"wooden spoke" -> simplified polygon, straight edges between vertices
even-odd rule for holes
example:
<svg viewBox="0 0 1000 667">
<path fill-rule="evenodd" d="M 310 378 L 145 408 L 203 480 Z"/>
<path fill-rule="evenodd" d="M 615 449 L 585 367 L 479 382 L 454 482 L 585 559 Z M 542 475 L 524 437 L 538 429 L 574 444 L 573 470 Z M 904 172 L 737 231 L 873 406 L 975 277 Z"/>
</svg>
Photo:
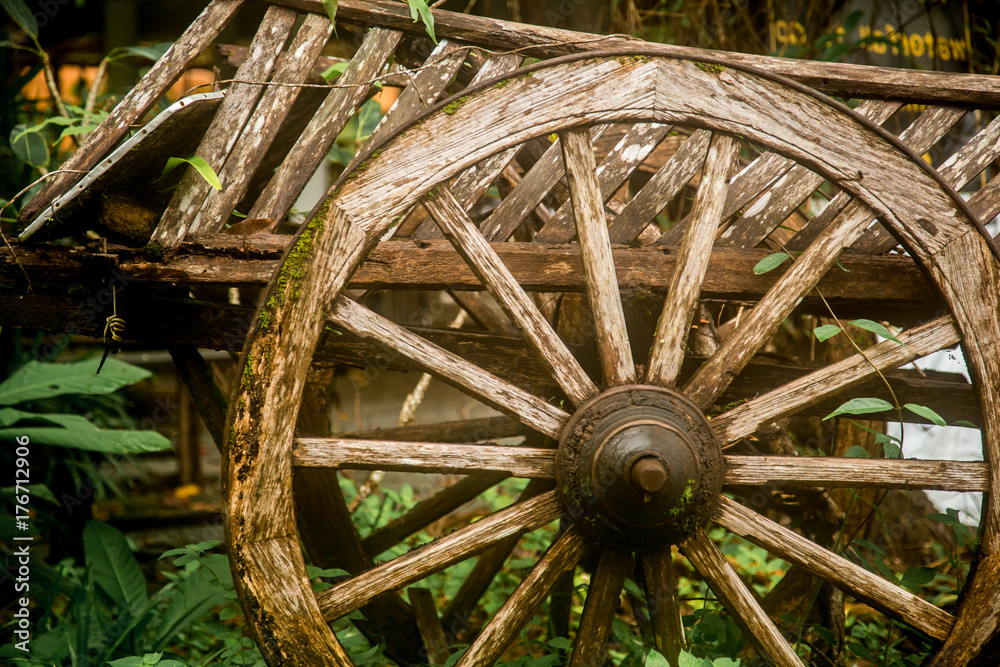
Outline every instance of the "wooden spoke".
<svg viewBox="0 0 1000 667">
<path fill-rule="evenodd" d="M 404 440 L 414 442 L 440 442 L 455 443 L 478 442 L 523 436 L 529 431 L 516 420 L 504 416 L 475 419 L 425 424 L 412 424 L 401 427 L 339 433 L 338 437 L 359 440 Z"/>
<path fill-rule="evenodd" d="M 675 270 L 658 324 L 647 372 L 647 383 L 668 387 L 673 387 L 684 357 L 685 344 L 711 254 L 725 196 L 728 178 L 737 155 L 738 143 L 728 135 L 715 135 L 712 139 L 701 180 L 691 214 L 691 222 L 687 227 Z"/>
<path fill-rule="evenodd" d="M 573 569 L 584 554 L 586 544 L 583 536 L 576 527 L 571 526 L 553 545 L 539 561 L 485 628 L 458 663 L 456 667 L 485 667 L 493 665 L 542 602 L 549 594 L 563 572 Z"/>
<path fill-rule="evenodd" d="M 782 667 L 802 667 L 802 664 L 789 643 L 770 619 L 704 530 L 699 528 L 694 535 L 688 538 L 680 545 L 683 552 L 698 572 L 702 575 L 765 662 Z"/>
<path fill-rule="evenodd" d="M 704 130 L 697 130 L 679 147 L 675 153 L 657 172 L 649 181 L 626 205 L 609 226 L 609 235 L 612 243 L 626 243 L 635 239 L 697 173 L 705 161 L 712 132 Z"/>
<path fill-rule="evenodd" d="M 439 443 L 417 443 L 401 441 L 353 440 L 334 438 L 302 438 L 296 440 L 293 452 L 293 465 L 301 467 L 327 467 L 351 469 L 420 472 L 431 472 L 445 474 L 480 473 L 503 473 L 518 477 L 554 479 L 555 450 L 491 445 L 462 445 Z"/>
<path fill-rule="evenodd" d="M 556 519 L 562 511 L 554 492 L 548 492 L 504 509 L 434 541 L 410 551 L 406 554 L 342 582 L 318 594 L 317 601 L 326 620 L 337 619 L 384 593 L 401 588 L 476 554 L 513 535 L 536 529 Z"/>
<path fill-rule="evenodd" d="M 630 552 L 622 551 L 605 546 L 602 550 L 596 571 L 592 575 L 570 662 L 570 667 L 590 667 L 601 664 L 605 656 L 605 644 L 610 633 L 625 579 L 633 570 L 633 560 Z"/>
<path fill-rule="evenodd" d="M 362 550 L 371 557 L 375 557 L 437 520 L 473 499 L 486 490 L 502 481 L 506 476 L 482 475 L 469 475 L 429 498 L 420 502 L 405 514 L 393 520 L 361 541 Z"/>
<path fill-rule="evenodd" d="M 602 202 L 607 202 L 639 166 L 671 131 L 671 126 L 652 123 L 640 123 L 633 126 L 629 131 L 604 159 L 596 172 Z M 571 203 L 565 202 L 539 232 L 534 241 L 541 243 L 566 243 L 571 241 L 575 235 L 575 226 L 573 222 Z"/>
<path fill-rule="evenodd" d="M 556 407 L 486 372 L 458 356 L 429 343 L 420 337 L 361 306 L 341 295 L 334 300 L 329 314 L 332 319 L 355 335 L 373 342 L 384 349 L 402 355 L 420 369 L 470 392 L 488 405 L 502 412 L 513 415 L 523 423 L 557 440 L 568 415 Z"/>
<path fill-rule="evenodd" d="M 560 387 L 575 405 L 580 405 L 599 390 L 517 281 L 468 217 L 460 204 L 449 191 L 444 190 L 435 197 L 425 201 L 424 205 L 440 226 L 448 239 L 452 243 L 525 337 L 533 346 Z"/>
<path fill-rule="evenodd" d="M 803 376 L 759 397 L 740 405 L 712 420 L 712 427 L 725 446 L 750 435 L 767 422 L 792 414 L 868 380 L 879 372 L 883 372 L 958 343 L 960 336 L 951 317 L 946 316 L 902 333 L 898 337 L 903 344 L 888 340 L 870 347 L 864 354 L 858 354 Z"/>
<path fill-rule="evenodd" d="M 747 485 L 776 484 L 782 487 L 818 487 L 885 488 L 960 491 L 989 491 L 989 464 L 981 461 L 922 460 L 904 459 L 874 459 L 798 456 L 726 456 L 725 484 L 734 486 Z"/>
<path fill-rule="evenodd" d="M 712 519 L 730 531 L 782 558 L 798 565 L 828 581 L 832 585 L 879 610 L 912 626 L 939 640 L 947 637 L 954 623 L 954 617 L 922 599 L 836 554 L 820 547 L 802 536 L 723 496 Z"/>
<path fill-rule="evenodd" d="M 588 294 L 596 329 L 596 336 L 605 382 L 609 386 L 635 383 L 635 372 L 613 260 L 603 206 L 595 173 L 596 165 L 588 131 L 583 128 L 562 133 L 561 138 L 564 158 L 583 261 Z"/>
<path fill-rule="evenodd" d="M 639 556 L 645 585 L 646 599 L 656 647 L 659 652 L 667 658 L 671 665 L 676 665 L 680 651 L 687 646 L 681 619 L 676 570 L 670 547 L 660 551 L 642 552 Z"/>
<path fill-rule="evenodd" d="M 428 658 L 432 664 L 441 664 L 447 659 L 449 642 L 438 617 L 432 592 L 425 588 L 411 587 L 407 592 Z"/>
<path fill-rule="evenodd" d="M 858 200 L 853 200 L 819 237 L 792 265 L 777 281 L 744 319 L 742 325 L 726 339 L 716 352 L 696 373 L 684 388 L 684 393 L 694 402 L 704 408 L 709 407 L 807 294 L 812 291 L 822 277 L 835 263 L 844 249 L 860 236 L 873 217 L 871 209 Z"/>
</svg>

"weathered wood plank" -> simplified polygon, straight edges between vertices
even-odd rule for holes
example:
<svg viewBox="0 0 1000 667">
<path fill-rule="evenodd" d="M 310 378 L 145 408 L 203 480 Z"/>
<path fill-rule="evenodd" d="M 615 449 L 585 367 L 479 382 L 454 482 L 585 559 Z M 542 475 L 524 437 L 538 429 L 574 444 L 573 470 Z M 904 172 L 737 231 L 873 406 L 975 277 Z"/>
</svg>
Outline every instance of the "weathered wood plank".
<svg viewBox="0 0 1000 667">
<path fill-rule="evenodd" d="M 445 661 L 449 652 L 449 643 L 438 616 L 432 592 L 426 588 L 410 587 L 408 591 L 408 597 L 413 608 L 417 624 L 423 641 L 427 659 L 433 664 L 439 664 Z"/>
<path fill-rule="evenodd" d="M 530 298 L 465 213 L 462 206 L 447 189 L 424 201 L 424 205 L 451 243 L 501 306 L 514 324 L 535 349 L 557 383 L 576 406 L 598 393 L 598 389 Z"/>
<path fill-rule="evenodd" d="M 231 84 L 210 126 L 196 152 L 217 174 L 221 171 L 231 151 L 244 132 L 244 128 L 266 87 L 255 83 L 268 81 L 298 16 L 297 12 L 271 5 L 268 9 L 250 46 L 250 55 L 234 76 L 238 82 Z M 194 167 L 187 167 L 184 174 L 151 238 L 151 242 L 158 243 L 166 248 L 175 248 L 186 236 L 203 204 L 211 186 Z M 252 172 L 250 165 L 243 165 Z"/>
<path fill-rule="evenodd" d="M 607 386 L 635 383 L 635 372 L 615 269 L 600 190 L 596 175 L 596 165 L 588 129 L 575 129 L 561 133 L 560 138 L 576 223 L 577 233 L 582 256 L 589 300 L 596 329 L 597 345 L 601 360 L 604 380 Z"/>
<path fill-rule="evenodd" d="M 325 618 L 331 620 L 339 618 L 386 592 L 399 589 L 485 550 L 508 537 L 524 530 L 534 530 L 557 518 L 562 508 L 552 491 L 494 513 L 467 526 L 345 581 L 317 594 L 316 599 Z"/>
<path fill-rule="evenodd" d="M 638 553 L 638 557 L 642 569 L 648 609 L 655 643 L 657 650 L 666 657 L 671 665 L 676 665 L 679 658 L 679 654 L 687 645 L 681 617 L 676 568 L 675 568 L 671 549 L 668 547 L 662 550 Z"/>
<path fill-rule="evenodd" d="M 526 478 L 553 479 L 555 474 L 555 450 L 480 444 L 472 445 L 437 443 L 416 443 L 403 441 L 353 440 L 338 438 L 299 438 L 293 451 L 293 465 L 304 467 L 329 467 L 345 469 L 428 472 L 445 474 L 496 473 Z"/>
<path fill-rule="evenodd" d="M 327 153 L 330 147 L 367 95 L 370 81 L 376 78 L 393 52 L 401 37 L 399 32 L 382 27 L 377 27 L 369 31 L 350 64 L 337 80 L 337 87 L 333 88 L 263 192 L 247 216 L 251 218 L 264 218 L 283 219 Z"/>
<path fill-rule="evenodd" d="M 707 582 L 723 604 L 732 618 L 741 628 L 745 637 L 751 642 L 765 662 L 780 667 L 802 667 L 801 662 L 791 646 L 764 611 L 759 603 L 703 529 L 699 527 L 694 534 L 680 544 L 681 550 Z"/>
<path fill-rule="evenodd" d="M 422 338 L 358 305 L 345 297 L 341 296 L 334 300 L 330 310 L 331 319 L 361 338 L 371 341 L 382 348 L 402 355 L 426 372 L 465 389 L 493 408 L 515 417 L 527 425 L 553 438 L 558 438 L 568 415 L 554 406 L 488 373 L 459 357 L 427 342 Z"/>
<path fill-rule="evenodd" d="M 726 485 L 749 486 L 772 484 L 787 488 L 806 487 L 833 487 L 963 491 L 990 491 L 989 465 L 981 461 L 968 461 L 846 458 L 799 456 L 782 457 L 776 456 L 731 456 L 726 456 Z"/>
<path fill-rule="evenodd" d="M 172 45 L 141 80 L 110 113 L 102 123 L 66 161 L 60 169 L 84 171 L 92 169 L 156 103 L 167 89 L 177 80 L 190 63 L 209 46 L 243 4 L 243 0 L 213 0 L 184 33 Z M 22 223 L 30 222 L 53 200 L 82 178 L 81 174 L 60 174 L 47 182 L 31 200 L 20 210 L 19 219 Z"/>
<path fill-rule="evenodd" d="M 727 135 L 714 135 L 711 141 L 701 181 L 694 201 L 690 224 L 686 229 L 677 264 L 658 323 L 647 371 L 647 382 L 664 387 L 674 386 L 684 358 L 685 344 L 701 291 L 725 200 L 729 177 L 738 154 L 739 143 Z"/>
<path fill-rule="evenodd" d="M 351 439 L 370 440 L 404 440 L 412 442 L 434 442 L 457 443 L 482 442 L 522 436 L 529 432 L 527 428 L 512 418 L 504 416 L 424 424 L 411 424 L 401 427 L 338 433 L 338 437 Z"/>
<path fill-rule="evenodd" d="M 563 573 L 572 570 L 584 555 L 586 545 L 584 537 L 575 526 L 571 526 L 540 559 L 503 606 L 494 616 L 459 661 L 455 667 L 487 667 L 492 666 L 550 593 Z"/>
<path fill-rule="evenodd" d="M 815 544 L 807 539 L 722 495 L 712 519 L 732 532 L 782 558 L 798 565 L 828 581 L 832 585 L 894 618 L 898 619 L 937 639 L 943 640 L 948 636 L 955 621 L 954 617 L 906 590 L 891 583 L 838 555 Z"/>
<path fill-rule="evenodd" d="M 183 380 L 206 427 L 218 449 L 222 452 L 225 446 L 224 429 L 227 404 L 226 398 L 217 386 L 211 369 L 204 360 L 197 348 L 179 345 L 170 347 L 169 351 L 179 374 Z"/>
<path fill-rule="evenodd" d="M 628 551 L 619 550 L 610 546 L 603 546 L 597 566 L 592 576 L 587 592 L 584 609 L 580 619 L 569 665 L 573 667 L 588 667 L 601 664 L 606 657 L 605 645 L 612 628 L 612 623 L 615 617 L 625 579 L 633 570 L 632 554 Z"/>
</svg>

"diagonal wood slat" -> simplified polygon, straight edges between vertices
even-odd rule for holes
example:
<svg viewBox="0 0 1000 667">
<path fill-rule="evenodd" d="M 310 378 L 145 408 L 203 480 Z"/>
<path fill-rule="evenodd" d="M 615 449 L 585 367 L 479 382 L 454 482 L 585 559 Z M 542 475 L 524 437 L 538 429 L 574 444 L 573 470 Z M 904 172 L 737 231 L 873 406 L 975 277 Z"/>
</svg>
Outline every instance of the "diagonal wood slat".
<svg viewBox="0 0 1000 667">
<path fill-rule="evenodd" d="M 646 593 L 646 604 L 649 612 L 653 635 L 657 650 L 673 665 L 677 664 L 680 652 L 687 644 L 681 617 L 677 577 L 671 550 L 668 546 L 665 550 L 645 552 L 638 554 L 643 576 Z"/>
<path fill-rule="evenodd" d="M 569 663 L 569 667 L 590 667 L 601 664 L 606 658 L 605 645 L 612 627 L 625 579 L 634 568 L 631 552 L 618 550 L 610 546 L 604 546 L 589 585 L 584 608 L 579 624 L 571 658 Z"/>
</svg>

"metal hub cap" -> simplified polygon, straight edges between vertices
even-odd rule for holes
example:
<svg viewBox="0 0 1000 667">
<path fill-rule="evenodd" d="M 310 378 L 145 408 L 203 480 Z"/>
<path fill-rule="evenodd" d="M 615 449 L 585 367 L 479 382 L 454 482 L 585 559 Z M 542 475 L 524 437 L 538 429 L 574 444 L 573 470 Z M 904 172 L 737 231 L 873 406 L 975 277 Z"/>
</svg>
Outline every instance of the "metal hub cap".
<svg viewBox="0 0 1000 667">
<path fill-rule="evenodd" d="M 559 494 L 568 512 L 583 529 L 601 541 L 635 549 L 658 548 L 681 540 L 708 518 L 722 489 L 724 467 L 720 442 L 696 406 L 676 392 L 652 386 L 636 385 L 613 388 L 584 403 L 568 422 L 560 437 L 556 470 Z"/>
</svg>

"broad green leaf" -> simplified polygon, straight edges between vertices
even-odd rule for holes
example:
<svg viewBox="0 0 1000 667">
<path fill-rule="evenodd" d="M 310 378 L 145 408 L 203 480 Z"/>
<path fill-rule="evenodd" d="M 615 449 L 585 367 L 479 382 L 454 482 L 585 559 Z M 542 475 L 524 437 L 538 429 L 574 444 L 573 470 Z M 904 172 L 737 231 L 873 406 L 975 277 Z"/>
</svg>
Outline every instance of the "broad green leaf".
<svg viewBox="0 0 1000 667">
<path fill-rule="evenodd" d="M 740 667 L 741 662 L 742 661 L 738 659 L 734 661 L 730 658 L 726 657 L 716 658 L 713 663 L 712 662 L 713 667 Z"/>
<path fill-rule="evenodd" d="M 663 655 L 654 649 L 647 655 L 644 663 L 645 667 L 669 667 L 669 663 Z M 684 665 L 685 655 L 692 659 L 694 657 L 682 651 L 679 664 Z"/>
<path fill-rule="evenodd" d="M 350 62 L 339 62 L 335 63 L 322 73 L 321 75 L 327 82 L 331 82 L 340 76 L 346 69 Z"/>
<path fill-rule="evenodd" d="M 44 484 L 29 484 L 21 487 L 11 486 L 0 489 L 0 494 L 9 497 L 19 494 L 22 489 L 26 491 L 32 499 L 39 499 L 47 501 L 54 504 L 58 504 L 57 499 L 48 487 Z"/>
<path fill-rule="evenodd" d="M 21 29 L 33 39 L 37 37 L 38 33 L 38 28 L 36 20 L 31 10 L 23 0 L 0 0 L 0 4 L 11 18 L 16 22 Z"/>
<path fill-rule="evenodd" d="M 937 413 L 935 411 L 928 407 L 911 403 L 903 404 L 903 407 L 914 413 L 927 419 L 936 425 L 941 426 L 946 426 L 947 422 Z"/>
<path fill-rule="evenodd" d="M 162 42 L 149 46 L 128 46 L 115 48 L 107 55 L 107 59 L 112 62 L 128 57 L 137 57 L 149 60 L 154 62 L 160 59 L 167 50 L 172 46 L 172 42 Z"/>
<path fill-rule="evenodd" d="M 881 556 L 886 558 L 887 554 L 883 548 L 867 539 L 859 538 L 855 538 L 852 542 L 852 544 L 868 549 Z"/>
<path fill-rule="evenodd" d="M 211 584 L 216 575 L 206 568 L 200 568 L 178 582 L 176 593 L 171 596 L 169 605 L 157 624 L 153 648 L 158 650 L 170 645 L 170 641 L 176 641 L 178 633 L 182 632 L 193 622 L 205 616 L 211 608 L 224 605 L 228 602 L 221 586 Z"/>
<path fill-rule="evenodd" d="M 337 9 L 338 9 L 338 0 L 322 0 L 322 4 L 332 24 L 335 26 Z"/>
<path fill-rule="evenodd" d="M 835 325 L 829 324 L 818 327 L 814 329 L 814 334 L 819 341 L 822 342 L 834 336 L 840 332 L 841 328 Z"/>
<path fill-rule="evenodd" d="M 48 164 L 50 157 L 48 146 L 44 136 L 37 130 L 20 123 L 11 131 L 9 142 L 13 152 L 21 161 L 33 167 L 40 167 Z"/>
<path fill-rule="evenodd" d="M 410 8 L 411 18 L 416 23 L 418 19 L 418 15 L 424 24 L 427 32 L 433 42 L 437 43 L 434 31 L 434 19 L 430 8 L 425 0 L 407 0 Z"/>
<path fill-rule="evenodd" d="M 26 401 L 68 394 L 79 394 L 96 395 L 107 394 L 151 376 L 149 371 L 112 358 L 107 359 L 100 375 L 95 374 L 100 360 L 93 359 L 64 363 L 45 363 L 31 360 L 0 385 L 0 406 L 17 404 Z"/>
<path fill-rule="evenodd" d="M 84 417 L 79 415 L 57 413 L 53 414 L 29 412 L 10 408 L 2 408 L 0 412 L 0 427 L 8 427 L 23 421 L 39 421 L 54 424 L 68 428 L 82 429 L 88 431 L 99 430 L 97 426 Z"/>
<path fill-rule="evenodd" d="M 868 649 L 859 643 L 855 642 L 847 644 L 847 649 L 859 657 L 861 657 L 870 660 L 875 660 L 875 658 Z"/>
<path fill-rule="evenodd" d="M 216 173 L 208 163 L 202 157 L 197 156 L 190 158 L 185 158 L 173 157 L 169 158 L 161 174 L 160 179 L 166 176 L 182 163 L 186 163 L 193 167 L 211 187 L 221 191 L 221 184 Z"/>
<path fill-rule="evenodd" d="M 835 411 L 824 417 L 824 420 L 843 414 L 866 414 L 886 411 L 890 410 L 894 407 L 885 400 L 877 398 L 857 398 L 848 401 L 839 406 Z"/>
<path fill-rule="evenodd" d="M 934 579 L 936 572 L 935 568 L 925 567 L 911 567 L 905 571 L 899 582 L 900 585 L 915 592 L 919 592 L 920 588 Z"/>
<path fill-rule="evenodd" d="M 892 340 L 902 345 L 903 343 L 883 325 L 868 319 L 858 319 L 850 321 L 850 324 L 873 333 L 887 339 Z"/>
<path fill-rule="evenodd" d="M 48 427 L 17 427 L 0 430 L 0 442 L 12 442 L 18 437 L 27 436 L 32 443 L 113 454 L 136 454 L 171 450 L 170 440 L 154 431 L 105 429 L 80 430 L 68 428 Z"/>
<path fill-rule="evenodd" d="M 570 651 L 572 648 L 572 644 L 568 638 L 562 637 L 556 637 L 548 642 L 548 646 L 552 648 L 561 650 Z"/>
<path fill-rule="evenodd" d="M 85 561 L 96 584 L 124 611 L 133 617 L 149 600 L 143 574 L 122 533 L 107 524 L 92 520 L 87 522 L 83 534 Z"/>
<path fill-rule="evenodd" d="M 857 445 L 853 445 L 845 452 L 844 456 L 850 458 L 870 458 L 868 451 L 864 448 Z"/>
<path fill-rule="evenodd" d="M 776 268 L 785 262 L 789 257 L 788 253 L 780 252 L 776 252 L 764 258 L 757 263 L 753 269 L 753 273 L 756 275 L 760 275 L 768 272 Z"/>
<path fill-rule="evenodd" d="M 76 136 L 93 132 L 98 126 L 97 124 L 84 124 L 80 125 L 67 126 L 60 134 L 57 140 L 57 143 L 66 137 L 71 136 Z"/>
</svg>

